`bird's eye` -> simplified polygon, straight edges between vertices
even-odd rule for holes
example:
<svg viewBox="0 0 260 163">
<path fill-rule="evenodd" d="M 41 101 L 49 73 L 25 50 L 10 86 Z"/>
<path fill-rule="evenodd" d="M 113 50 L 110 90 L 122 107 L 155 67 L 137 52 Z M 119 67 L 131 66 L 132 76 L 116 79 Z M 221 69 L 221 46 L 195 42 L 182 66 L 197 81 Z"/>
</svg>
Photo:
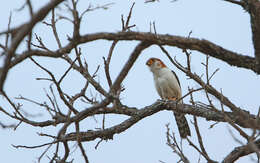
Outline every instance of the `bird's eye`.
<svg viewBox="0 0 260 163">
<path fill-rule="evenodd" d="M 153 64 L 153 60 L 148 60 L 146 64 L 147 65 L 149 66 Z"/>
</svg>

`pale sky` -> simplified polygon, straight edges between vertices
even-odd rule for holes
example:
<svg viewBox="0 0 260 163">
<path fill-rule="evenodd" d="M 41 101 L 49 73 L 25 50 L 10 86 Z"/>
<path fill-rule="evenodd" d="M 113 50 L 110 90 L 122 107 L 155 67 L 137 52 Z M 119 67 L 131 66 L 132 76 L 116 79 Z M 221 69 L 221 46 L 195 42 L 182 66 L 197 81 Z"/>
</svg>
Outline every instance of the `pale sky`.
<svg viewBox="0 0 260 163">
<path fill-rule="evenodd" d="M 157 33 L 185 36 L 192 30 L 191 37 L 208 40 L 223 47 L 244 55 L 255 56 L 252 44 L 249 15 L 240 7 L 220 0 L 198 0 L 194 1 L 182 0 L 172 3 L 166 0 L 158 2 L 146 4 L 139 0 L 135 5 L 130 23 L 137 26 L 132 31 L 148 32 L 150 28 L 150 22 L 155 22 Z M 179 136 L 172 112 L 163 111 L 146 118 L 124 132 L 114 136 L 114 140 L 102 142 L 97 150 L 94 148 L 99 139 L 92 142 L 84 143 L 84 147 L 91 163 L 103 163 L 107 162 L 122 163 L 141 163 L 146 162 L 157 163 L 161 160 L 166 163 L 175 162 L 179 159 L 166 144 L 165 124 L 170 123 L 170 127 L 176 134 L 179 141 Z M 153 46 L 143 51 L 123 83 L 126 89 L 121 96 L 123 104 L 140 108 L 150 105 L 159 99 L 154 87 L 152 75 L 145 64 L 146 60 L 151 57 L 161 58 L 166 64 L 177 73 L 181 82 L 183 94 L 187 93 L 188 86 L 195 88 L 199 87 L 196 83 L 190 80 L 170 62 L 157 46 Z M 210 70 L 211 74 L 216 68 L 221 68 L 212 81 L 212 85 L 223 90 L 223 94 L 238 106 L 249 111 L 254 114 L 258 112 L 260 87 L 258 75 L 249 70 L 234 67 L 210 57 Z M 10 145 L 38 145 L 52 140 L 47 138 L 38 136 L 38 131 L 55 135 L 61 126 L 44 128 L 34 128 L 25 124 L 21 124 L 16 131 L 6 129 L 1 131 L 0 137 L 1 143 L 0 153 L 2 162 L 35 162 L 45 148 L 33 149 L 15 149 Z M 13 68 L 10 72 L 5 85 L 6 92 L 13 98 L 22 95 L 40 102 L 48 101 L 44 89 L 48 90 L 50 83 L 45 81 L 38 81 L 34 78 L 49 77 L 30 61 L 26 60 Z M 127 16 L 133 1 L 110 0 L 90 1 L 93 6 L 115 2 L 108 10 L 98 10 L 87 13 L 82 21 L 81 34 L 100 32 L 117 32 L 121 30 L 121 14 Z M 228 133 L 228 125 L 220 123 L 211 129 L 207 129 L 215 122 L 209 122 L 202 118 L 198 118 L 199 123 L 206 150 L 213 160 L 220 161 L 238 145 Z M 89 65 L 89 70 L 92 74 L 99 64 L 101 66 L 97 80 L 107 88 L 103 67 L 103 56 L 107 56 L 111 43 L 107 41 L 98 41 L 80 45 L 82 52 Z M 6 30 L 10 11 L 12 11 L 12 17 L 11 28 L 29 20 L 29 15 L 27 9 L 20 12 L 14 10 L 22 6 L 23 1 L 13 0 L 4 2 L 0 7 L 0 31 Z M 116 77 L 138 42 L 122 41 L 116 46 L 110 66 L 112 81 Z M 76 71 L 72 71 L 62 85 L 64 91 L 69 94 L 74 94 L 81 90 L 85 82 Z M 65 72 L 69 65 L 60 60 L 45 58 L 34 58 L 59 77 Z M 57 45 L 50 29 L 40 22 L 34 31 L 50 49 L 57 50 Z M 206 71 L 200 62 L 205 62 L 205 55 L 193 50 L 192 55 L 192 70 L 200 75 Z M 62 19 L 57 25 L 59 35 L 63 46 L 67 44 L 67 35 L 71 35 L 72 25 Z M 49 118 L 39 107 L 23 101 L 15 101 L 23 104 L 25 110 L 33 114 L 42 113 L 46 115 L 33 119 L 37 122 Z M 80 126 L 82 131 L 101 127 L 102 117 L 96 116 L 98 123 L 91 117 Z M 193 162 L 197 162 L 199 155 L 185 140 L 183 144 L 184 151 L 189 159 Z M 179 62 L 186 64 L 185 56 L 180 49 L 173 47 L 166 47 L 171 55 L 176 57 Z M 68 160 L 74 159 L 74 162 L 85 162 L 74 142 L 69 145 L 76 149 Z M 106 127 L 117 124 L 127 117 L 109 115 L 107 118 Z M 191 141 L 197 143 L 194 127 L 191 122 L 193 116 L 187 116 L 192 134 Z M 80 0 L 79 8 L 81 12 L 88 7 L 89 1 Z M 47 2 L 32 0 L 33 6 L 37 10 Z M 195 97 L 196 101 L 206 102 L 204 93 L 197 93 Z M 0 121 L 8 124 L 14 122 L 0 113 Z M 9 105 L 1 99 L 0 104 L 11 112 Z M 55 10 L 60 14 L 70 15 L 66 10 Z M 249 157 L 238 160 L 238 163 L 249 161 Z M 48 154 L 50 158 L 55 149 L 53 147 Z M 26 50 L 22 45 L 17 52 Z M 48 162 L 46 155 L 41 162 Z M 79 103 L 78 108 L 85 108 L 85 106 Z M 184 102 L 188 104 L 189 98 L 185 98 Z M 88 94 L 95 92 L 92 87 Z M 236 137 L 245 142 L 237 133 Z M 50 17 L 46 17 L 45 21 L 50 21 Z M 212 100 L 218 106 L 218 100 Z M 60 8 L 64 9 L 63 3 Z M 3 56 L 0 60 L 3 63 Z M 1 37 L 1 42 L 5 39 Z"/>
</svg>

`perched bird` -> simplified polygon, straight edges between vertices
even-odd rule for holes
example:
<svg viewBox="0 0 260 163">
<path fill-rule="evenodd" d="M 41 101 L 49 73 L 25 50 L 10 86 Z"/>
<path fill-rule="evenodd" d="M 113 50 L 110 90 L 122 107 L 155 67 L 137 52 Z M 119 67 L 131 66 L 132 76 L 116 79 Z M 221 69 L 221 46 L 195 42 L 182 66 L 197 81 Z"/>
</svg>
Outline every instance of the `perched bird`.
<svg viewBox="0 0 260 163">
<path fill-rule="evenodd" d="M 160 59 L 156 58 L 150 58 L 146 63 L 146 64 L 150 69 L 150 70 L 153 74 L 156 89 L 159 95 L 162 99 L 174 100 L 175 101 L 181 98 L 182 96 L 181 88 L 179 80 L 177 76 L 174 71 L 170 70 Z M 190 129 L 188 125 L 188 123 L 184 115 L 185 114 L 173 112 L 175 113 L 174 114 L 178 128 L 181 137 L 184 138 L 191 135 L 190 133 Z M 182 100 L 180 100 L 179 103 L 182 103 Z"/>
</svg>

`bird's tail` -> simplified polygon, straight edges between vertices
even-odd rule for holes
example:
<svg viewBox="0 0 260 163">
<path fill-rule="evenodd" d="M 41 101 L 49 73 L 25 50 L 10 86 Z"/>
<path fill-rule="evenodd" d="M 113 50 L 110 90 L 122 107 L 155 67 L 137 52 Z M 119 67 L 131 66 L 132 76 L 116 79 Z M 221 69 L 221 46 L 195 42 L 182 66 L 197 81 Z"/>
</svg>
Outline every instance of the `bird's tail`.
<svg viewBox="0 0 260 163">
<path fill-rule="evenodd" d="M 184 115 L 185 114 L 179 113 L 174 112 L 175 119 L 178 127 L 179 133 L 182 138 L 186 138 L 186 137 L 191 135 L 189 126 L 187 121 Z"/>
</svg>

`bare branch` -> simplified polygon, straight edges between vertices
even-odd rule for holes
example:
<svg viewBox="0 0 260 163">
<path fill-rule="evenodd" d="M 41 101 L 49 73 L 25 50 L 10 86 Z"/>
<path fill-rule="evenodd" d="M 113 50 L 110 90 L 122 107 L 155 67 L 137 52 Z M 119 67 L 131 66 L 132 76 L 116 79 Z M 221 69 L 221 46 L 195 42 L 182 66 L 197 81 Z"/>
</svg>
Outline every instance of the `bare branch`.
<svg viewBox="0 0 260 163">
<path fill-rule="evenodd" d="M 133 32 L 120 32 L 115 34 L 111 33 L 99 33 L 87 35 L 82 36 L 80 40 L 81 43 L 83 43 L 99 39 L 114 40 L 135 40 L 146 41 L 153 44 L 164 45 L 175 46 L 182 49 L 187 49 L 196 50 L 209 55 L 215 58 L 217 58 L 229 64 L 234 66 L 241 67 L 253 70 L 254 72 L 259 73 L 256 68 L 255 66 L 255 62 L 254 58 L 244 55 L 239 54 L 226 49 L 211 42 L 203 39 L 201 40 L 194 38 L 189 38 L 177 36 L 169 35 L 163 35 L 157 34 L 157 35 L 149 33 Z"/>
<path fill-rule="evenodd" d="M 251 22 L 252 38 L 254 47 L 255 57 L 257 69 L 259 72 L 260 68 L 260 2 L 257 0 L 249 0 L 245 1 L 243 0 L 242 3 L 244 4 L 243 7 L 250 15 Z"/>
<path fill-rule="evenodd" d="M 211 159 L 206 151 L 204 146 L 203 143 L 201 135 L 199 129 L 197 122 L 197 120 L 196 116 L 193 116 L 194 122 L 194 124 L 198 140 L 200 147 L 201 150 L 198 150 L 200 149 L 187 138 L 187 140 L 192 147 L 194 147 L 194 149 L 198 151 L 208 162 L 209 163 L 217 163 L 217 162 Z"/>
<path fill-rule="evenodd" d="M 4 129 L 8 129 L 15 128 L 17 126 L 14 124 L 3 124 L 1 121 L 0 123 L 0 127 Z"/>
<path fill-rule="evenodd" d="M 121 82 L 123 81 L 126 76 L 136 60 L 143 50 L 151 45 L 151 44 L 146 42 L 142 42 L 138 44 L 130 56 L 128 60 L 123 68 L 117 77 L 112 86 L 110 91 L 113 93 L 117 92 L 117 91 L 120 87 Z"/>
<path fill-rule="evenodd" d="M 77 123 L 79 122 L 75 123 L 77 136 L 77 141 L 80 148 L 82 154 L 85 160 L 85 163 L 89 163 L 88 158 L 83 147 L 83 146 L 81 142 L 81 138 L 79 132 L 80 132 L 79 129 L 79 123 Z"/>
<path fill-rule="evenodd" d="M 72 63 L 74 62 L 68 57 L 64 57 L 61 59 L 63 59 L 68 62 L 68 63 L 72 65 L 72 68 L 80 73 L 81 73 L 82 76 L 86 78 L 89 83 L 92 84 L 97 91 L 106 97 L 109 97 L 110 96 L 109 93 L 107 93 L 105 89 L 96 81 L 93 78 L 88 71 L 87 63 L 85 63 L 86 66 L 85 67 L 81 66 L 77 66 L 77 65 Z M 79 59 L 81 58 L 77 57 L 78 60 L 81 60 Z"/>
<path fill-rule="evenodd" d="M 245 156 L 254 152 L 256 152 L 255 149 L 252 148 L 250 144 L 246 144 L 248 145 L 242 145 L 244 146 L 237 147 L 229 154 L 228 154 L 222 162 L 223 163 L 232 163 L 239 159 L 241 157 Z M 260 139 L 257 140 L 253 142 L 258 149 L 257 153 L 258 151 L 259 153 L 260 145 Z"/>
<path fill-rule="evenodd" d="M 216 163 L 218 162 L 212 160 L 207 156 L 209 155 L 205 155 L 207 154 L 201 151 L 200 150 L 193 142 L 190 142 L 192 141 L 187 138 L 187 142 L 188 141 L 190 146 L 191 146 L 197 151 L 206 159 L 208 163 Z"/>
<path fill-rule="evenodd" d="M 242 2 L 244 1 L 238 0 L 240 1 L 234 0 L 223 0 L 237 5 L 241 5 L 239 6 L 244 7 L 246 5 Z"/>
<path fill-rule="evenodd" d="M 167 144 L 173 151 L 175 153 L 180 157 L 180 161 L 177 162 L 180 162 L 181 161 L 185 163 L 189 163 L 190 162 L 186 156 L 185 157 L 183 150 L 182 151 L 182 147 L 179 146 L 175 137 L 174 133 L 172 133 L 172 136 L 170 133 L 169 124 L 166 124 L 166 130 L 167 128 L 166 134 Z"/>
<path fill-rule="evenodd" d="M 116 45 L 118 42 L 118 40 L 114 40 L 109 50 L 109 53 L 107 58 L 106 61 L 104 57 L 103 60 L 104 58 L 104 63 L 105 67 L 104 67 L 107 80 L 109 87 L 113 86 L 112 85 L 112 81 L 110 75 L 109 69 L 112 56 L 112 54 Z M 133 8 L 135 3 L 134 2 L 129 12 L 126 23 L 125 25 L 124 22 L 123 15 L 121 19 L 122 21 L 122 32 L 124 32 L 130 28 L 129 25 L 129 24 L 131 17 Z"/>
<path fill-rule="evenodd" d="M 259 73 L 255 64 L 255 59 L 251 57 L 233 52 L 206 40 L 198 40 L 200 39 L 182 37 L 178 36 L 153 34 L 149 33 L 133 32 L 120 32 L 118 33 L 100 33 L 88 34 L 80 37 L 78 41 L 74 40 L 64 47 L 52 52 L 48 52 L 37 50 L 26 51 L 22 54 L 17 57 L 10 63 L 10 68 L 21 62 L 27 58 L 31 56 L 41 56 L 58 58 L 68 53 L 77 45 L 93 41 L 102 39 L 109 40 L 135 40 L 146 41 L 152 44 L 164 45 L 175 46 L 182 49 L 187 49 L 196 50 L 209 55 L 215 58 L 217 58 L 231 65 L 244 68 L 249 69 L 260 75 L 260 70 Z"/>
<path fill-rule="evenodd" d="M 23 40 L 26 35 L 30 33 L 35 25 L 40 21 L 45 18 L 45 17 L 49 12 L 51 10 L 59 4 L 65 0 L 54 0 L 50 2 L 45 6 L 46 7 L 41 8 L 38 12 L 34 14 L 30 21 L 31 22 L 26 23 L 19 27 L 22 27 L 17 33 L 15 37 L 13 39 L 10 48 L 8 48 L 7 55 L 4 62 L 4 66 L 0 74 L 0 91 L 3 91 L 3 86 L 8 72 L 12 57 L 13 57 L 16 50 L 21 41 Z"/>
<path fill-rule="evenodd" d="M 153 104 L 154 105 L 147 106 L 141 109 L 135 109 L 131 110 L 135 113 L 133 113 L 129 110 L 132 108 L 123 107 L 125 108 L 120 109 L 122 114 L 123 113 L 125 109 L 126 110 L 130 111 L 131 117 L 120 124 L 113 127 L 102 130 L 95 131 L 81 132 L 81 140 L 84 141 L 89 141 L 93 140 L 97 138 L 108 139 L 112 139 L 114 134 L 123 132 L 124 131 L 129 128 L 142 119 L 146 117 L 154 114 L 162 110 L 177 111 L 181 113 L 192 114 L 197 116 L 204 117 L 208 120 L 220 121 L 224 122 L 225 120 L 224 116 L 209 109 L 202 106 L 195 106 L 184 104 L 180 104 L 176 105 L 176 102 L 172 101 L 162 101 L 160 100 Z M 229 115 L 235 123 L 244 125 L 239 118 L 239 115 L 238 117 L 234 116 L 232 116 L 233 114 L 229 112 L 225 112 L 225 114 Z M 77 136 L 73 133 L 66 135 L 66 140 L 75 141 Z M 77 121 L 82 119 L 81 116 L 77 115 L 76 116 L 71 118 L 70 121 Z M 109 108 L 103 108 L 106 112 Z M 110 110 L 113 114 L 114 109 Z M 252 126 L 247 126 L 251 129 Z M 83 111 L 87 113 L 88 110 Z M 80 113 L 78 114 L 82 114 L 84 113 Z M 248 123 L 244 124 L 248 125 Z M 190 109 L 193 108 L 194 106 L 194 109 Z M 253 114 L 252 117 L 254 117 Z M 118 111 L 119 113 L 119 108 Z"/>
</svg>

